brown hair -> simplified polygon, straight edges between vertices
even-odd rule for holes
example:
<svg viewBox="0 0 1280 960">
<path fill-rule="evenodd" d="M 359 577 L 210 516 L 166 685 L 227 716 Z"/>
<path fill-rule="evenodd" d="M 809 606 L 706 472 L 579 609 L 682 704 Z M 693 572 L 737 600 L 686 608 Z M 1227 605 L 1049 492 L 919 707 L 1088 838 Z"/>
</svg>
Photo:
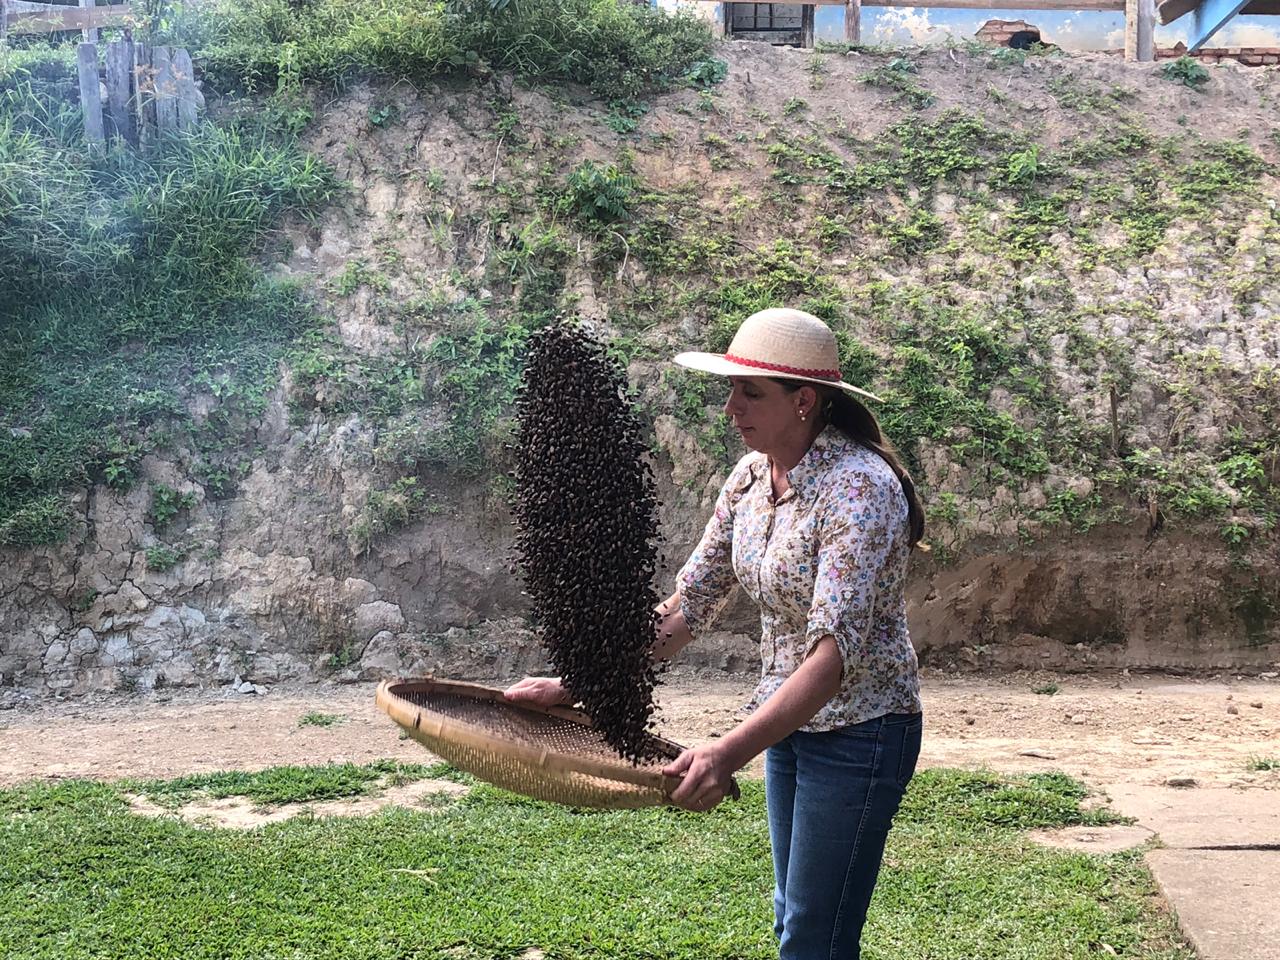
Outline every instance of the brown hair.
<svg viewBox="0 0 1280 960">
<path fill-rule="evenodd" d="M 852 441 L 860 444 L 878 455 L 890 467 L 901 483 L 908 507 L 909 547 L 915 548 L 923 538 L 925 525 L 924 508 L 911 477 L 901 460 L 894 445 L 883 433 L 877 419 L 869 409 L 851 395 L 839 389 L 787 378 L 769 378 L 782 385 L 790 393 L 804 386 L 812 386 L 818 393 L 825 420 Z"/>
</svg>

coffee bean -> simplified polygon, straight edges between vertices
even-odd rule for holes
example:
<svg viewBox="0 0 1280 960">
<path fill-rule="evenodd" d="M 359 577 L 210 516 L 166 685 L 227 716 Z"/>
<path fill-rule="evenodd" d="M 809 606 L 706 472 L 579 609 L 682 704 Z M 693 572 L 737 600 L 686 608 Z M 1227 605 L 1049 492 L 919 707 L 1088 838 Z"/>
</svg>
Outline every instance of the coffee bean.
<svg viewBox="0 0 1280 960">
<path fill-rule="evenodd" d="M 595 340 L 570 323 L 556 323 L 532 336 L 517 404 L 518 427 L 512 447 L 516 458 L 514 514 L 518 530 L 514 550 L 549 659 L 572 696 L 581 703 L 609 744 L 632 761 L 643 758 L 652 724 L 654 672 L 648 651 L 654 636 L 656 596 L 651 583 L 656 565 L 656 502 L 652 470 L 647 462 L 646 427 L 627 400 L 626 374 Z"/>
</svg>

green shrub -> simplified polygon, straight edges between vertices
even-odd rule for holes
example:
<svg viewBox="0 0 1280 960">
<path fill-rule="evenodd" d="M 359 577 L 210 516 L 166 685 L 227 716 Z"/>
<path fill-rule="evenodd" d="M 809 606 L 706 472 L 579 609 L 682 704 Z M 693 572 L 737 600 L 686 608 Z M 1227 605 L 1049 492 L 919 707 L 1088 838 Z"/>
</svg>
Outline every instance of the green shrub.
<svg viewBox="0 0 1280 960">
<path fill-rule="evenodd" d="M 939 243 L 943 235 L 943 223 L 936 215 L 921 207 L 911 207 L 904 217 L 886 222 L 877 226 L 876 232 L 887 239 L 892 252 L 899 256 L 915 256 L 927 251 Z"/>
<path fill-rule="evenodd" d="M 447 418 L 423 459 L 446 466 L 464 476 L 475 476 L 499 459 L 523 368 L 524 345 L 542 318 L 527 318 L 528 324 L 517 322 L 503 324 L 481 316 L 473 328 L 443 334 L 435 340 L 426 360 L 438 373 L 433 396 L 446 412 Z"/>
<path fill-rule="evenodd" d="M 167 545 L 161 544 L 146 548 L 144 553 L 147 569 L 158 573 L 167 571 L 177 564 L 182 558 L 182 553 Z"/>
<path fill-rule="evenodd" d="M 519 314 L 536 322 L 545 322 L 556 313 L 564 286 L 572 249 L 563 229 L 535 218 L 514 236 L 507 247 L 495 253 L 494 264 L 505 268 L 505 279 L 518 289 L 516 308 Z"/>
<path fill-rule="evenodd" d="M 1103 505 L 1101 497 L 1097 494 L 1081 495 L 1067 489 L 1060 489 L 1049 494 L 1046 505 L 1031 512 L 1031 518 L 1037 521 L 1048 524 L 1069 526 L 1080 532 L 1086 532 L 1098 523 Z"/>
<path fill-rule="evenodd" d="M 574 213 L 589 226 L 597 227 L 629 219 L 638 183 L 635 177 L 620 170 L 613 164 L 598 165 L 588 160 L 578 165 L 569 175 L 560 202 L 561 207 Z"/>
<path fill-rule="evenodd" d="M 1192 517 L 1211 517 L 1222 514 L 1230 505 L 1230 497 L 1215 484 L 1216 474 L 1209 465 L 1199 460 L 1179 457 L 1172 451 L 1167 452 L 1156 446 L 1133 450 L 1123 461 L 1127 476 L 1137 491 L 1153 497 L 1163 511 L 1173 516 Z"/>
<path fill-rule="evenodd" d="M 365 506 L 351 528 L 351 539 L 361 551 L 365 550 L 378 538 L 388 533 L 406 526 L 428 512 L 426 492 L 420 485 L 417 477 L 402 477 L 386 490 L 373 490 L 368 494 Z"/>
<path fill-rule="evenodd" d="M 155 484 L 152 489 L 153 494 L 152 498 L 151 513 L 153 522 L 157 529 L 167 526 L 181 511 L 190 509 L 197 503 L 193 493 L 181 493 L 163 484 Z"/>
<path fill-rule="evenodd" d="M 506 3 L 475 0 L 322 0 L 296 4 L 287 0 L 214 0 L 184 6 L 163 39 L 189 47 L 218 86 L 274 91 L 286 66 L 303 80 L 339 83 L 361 76 L 416 80 L 484 67 L 514 71 L 530 78 L 583 83 L 603 97 L 629 97 L 674 83 L 711 51 L 711 36 L 705 21 L 686 14 L 672 14 L 616 0 L 512 0 Z"/>
<path fill-rule="evenodd" d="M 56 494 L 48 494 L 39 497 L 28 499 L 13 506 L 4 514 L 0 516 L 0 546 L 33 546 L 56 543 L 64 540 L 70 528 L 71 518 L 63 497 Z"/>
<path fill-rule="evenodd" d="M 915 63 L 908 58 L 899 56 L 893 58 L 886 63 L 858 77 L 859 82 L 869 85 L 888 89 L 896 92 L 915 109 L 922 109 L 932 104 L 935 98 L 930 92 L 920 87 L 914 76 L 917 71 Z"/>
<path fill-rule="evenodd" d="M 1194 89 L 1198 89 L 1207 83 L 1210 78 L 1208 71 L 1194 58 L 1187 56 L 1183 56 L 1161 67 L 1161 74 L 1165 79 L 1188 86 Z"/>
<path fill-rule="evenodd" d="M 712 58 L 695 62 L 683 77 L 684 81 L 693 86 L 707 88 L 722 82 L 728 75 L 728 64 L 723 60 Z"/>
<path fill-rule="evenodd" d="M 649 108 L 647 103 L 626 99 L 615 99 L 609 103 L 609 112 L 604 119 L 604 123 L 620 135 L 633 132 L 638 125 L 640 119 L 647 113 Z"/>
<path fill-rule="evenodd" d="M 1024 150 L 1012 153 L 1007 160 L 1004 178 L 1006 183 L 1013 185 L 1026 185 L 1034 182 L 1041 169 L 1038 146 L 1033 145 Z"/>
<path fill-rule="evenodd" d="M 959 174 L 983 169 L 989 165 L 988 154 L 1005 139 L 988 128 L 980 118 L 952 109 L 930 124 L 910 119 L 894 126 L 890 131 L 900 140 L 901 149 L 896 165 L 902 175 L 922 184 L 931 184 L 938 180 L 953 178 Z"/>
</svg>

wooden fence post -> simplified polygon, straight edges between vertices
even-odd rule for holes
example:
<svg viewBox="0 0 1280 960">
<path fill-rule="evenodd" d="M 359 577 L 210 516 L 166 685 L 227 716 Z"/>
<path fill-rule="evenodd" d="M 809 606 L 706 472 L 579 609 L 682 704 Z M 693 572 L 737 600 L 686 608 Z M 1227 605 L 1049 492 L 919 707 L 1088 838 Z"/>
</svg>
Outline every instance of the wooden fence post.
<svg viewBox="0 0 1280 960">
<path fill-rule="evenodd" d="M 131 40 L 110 41 L 106 50 L 107 109 L 116 133 L 131 145 L 137 145 L 138 139 L 134 85 L 133 44 Z"/>
<path fill-rule="evenodd" d="M 105 139 L 103 125 L 102 105 L 99 86 L 98 61 L 96 45 L 92 43 L 80 43 L 77 49 L 78 74 L 81 104 L 84 118 L 86 138 L 91 144 L 102 144 Z"/>
<path fill-rule="evenodd" d="M 163 135 L 176 130 L 178 125 L 178 114 L 177 91 L 172 66 L 170 48 L 162 46 L 151 47 L 151 63 L 154 69 L 155 113 L 157 131 Z"/>
<path fill-rule="evenodd" d="M 134 98 L 132 106 L 136 117 L 139 145 L 145 147 L 154 141 L 156 128 L 155 119 L 155 98 L 154 71 L 151 65 L 151 49 L 149 45 L 138 43 L 133 43 L 133 88 Z"/>
<path fill-rule="evenodd" d="M 861 0 L 845 0 L 845 18 L 844 31 L 845 41 L 850 44 L 860 44 Z"/>
<path fill-rule="evenodd" d="M 95 27 L 85 27 L 82 31 L 82 42 L 89 43 L 97 44 L 99 40 L 99 30 Z M 82 8 L 91 8 L 95 6 L 95 0 L 79 0 L 79 6 Z"/>
<path fill-rule="evenodd" d="M 1154 29 L 1155 25 L 1155 0 L 1125 0 L 1125 61 L 1151 62 L 1155 59 Z"/>
<path fill-rule="evenodd" d="M 177 120 L 179 129 L 188 130 L 194 127 L 196 123 L 198 106 L 203 106 L 203 96 L 195 85 L 194 68 L 189 52 L 182 48 L 174 48 L 171 60 L 177 91 Z"/>
<path fill-rule="evenodd" d="M 1151 62 L 1155 60 L 1155 37 L 1156 9 L 1155 0 L 1138 0 L 1138 19 L 1136 35 L 1137 50 L 1136 55 L 1137 60 L 1141 62 Z"/>
</svg>

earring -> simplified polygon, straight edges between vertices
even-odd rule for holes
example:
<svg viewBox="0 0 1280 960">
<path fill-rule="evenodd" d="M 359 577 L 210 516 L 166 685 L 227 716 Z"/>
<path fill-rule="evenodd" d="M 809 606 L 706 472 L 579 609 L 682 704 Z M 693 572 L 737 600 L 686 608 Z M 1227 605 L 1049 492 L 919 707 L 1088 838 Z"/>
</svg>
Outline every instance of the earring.
<svg viewBox="0 0 1280 960">
<path fill-rule="evenodd" d="M 807 413 L 803 412 L 800 412 L 800 418 L 802 422 L 806 421 L 807 417 Z"/>
</svg>

